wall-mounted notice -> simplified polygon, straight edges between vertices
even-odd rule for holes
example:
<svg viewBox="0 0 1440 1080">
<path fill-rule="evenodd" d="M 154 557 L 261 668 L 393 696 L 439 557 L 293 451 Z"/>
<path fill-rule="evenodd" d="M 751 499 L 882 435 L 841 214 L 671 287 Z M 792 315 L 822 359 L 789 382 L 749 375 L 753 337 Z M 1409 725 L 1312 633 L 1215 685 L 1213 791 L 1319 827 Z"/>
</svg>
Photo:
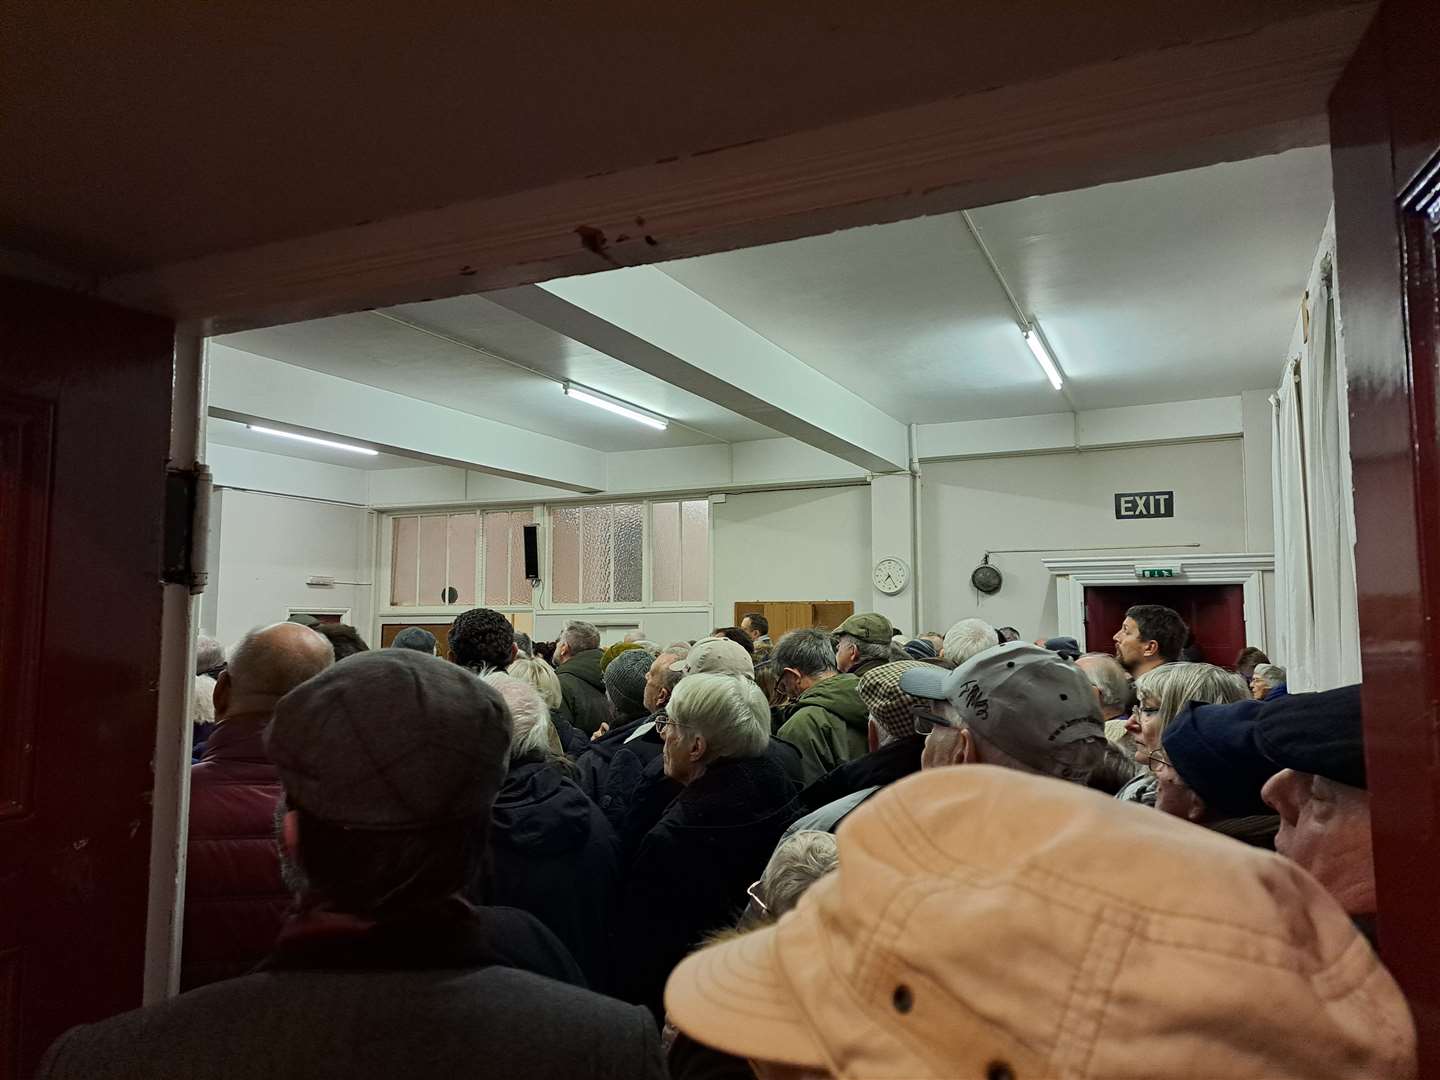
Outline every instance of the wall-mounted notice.
<svg viewBox="0 0 1440 1080">
<path fill-rule="evenodd" d="M 1174 518 L 1174 491 L 1118 493 L 1114 494 L 1115 518 L 1122 519 Z"/>
</svg>

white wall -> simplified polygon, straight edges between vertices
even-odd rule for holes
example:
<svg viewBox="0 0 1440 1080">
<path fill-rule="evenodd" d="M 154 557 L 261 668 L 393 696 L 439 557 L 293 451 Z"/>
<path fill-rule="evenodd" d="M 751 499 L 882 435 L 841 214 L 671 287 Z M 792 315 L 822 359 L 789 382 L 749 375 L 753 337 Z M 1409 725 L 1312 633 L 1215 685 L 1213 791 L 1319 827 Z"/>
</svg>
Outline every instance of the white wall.
<svg viewBox="0 0 1440 1080">
<path fill-rule="evenodd" d="M 728 624 L 734 615 L 734 605 L 741 601 L 854 600 L 857 611 L 868 610 L 872 589 L 870 574 L 870 497 L 867 485 L 848 487 L 731 494 L 724 503 L 711 505 L 714 524 L 714 611 L 717 624 Z"/>
<path fill-rule="evenodd" d="M 352 582 L 371 581 L 371 512 L 363 508 L 232 489 L 218 493 L 221 504 L 218 569 L 212 582 L 213 596 L 201 609 L 209 620 L 202 628 L 229 647 L 252 627 L 286 619 L 290 609 L 350 609 L 350 621 L 368 637 L 372 612 L 371 588 L 353 585 L 318 588 L 305 585 L 307 576 L 326 575 Z"/>
<path fill-rule="evenodd" d="M 1206 442 L 931 463 L 923 466 L 923 574 L 928 628 L 942 631 L 955 620 L 974 615 L 996 625 L 1014 625 L 1027 640 L 1057 633 L 1056 589 L 1042 558 L 1081 554 L 1074 549 L 1199 543 L 1199 547 L 1167 552 L 1182 563 L 1185 552 L 1245 552 L 1246 501 L 1241 439 Z M 1113 494 L 1120 491 L 1175 490 L 1175 518 L 1118 522 L 1114 516 Z M 988 550 L 1047 548 L 1043 553 L 992 554 L 991 561 L 1004 574 L 1004 585 L 994 596 L 978 598 L 968 578 Z"/>
</svg>

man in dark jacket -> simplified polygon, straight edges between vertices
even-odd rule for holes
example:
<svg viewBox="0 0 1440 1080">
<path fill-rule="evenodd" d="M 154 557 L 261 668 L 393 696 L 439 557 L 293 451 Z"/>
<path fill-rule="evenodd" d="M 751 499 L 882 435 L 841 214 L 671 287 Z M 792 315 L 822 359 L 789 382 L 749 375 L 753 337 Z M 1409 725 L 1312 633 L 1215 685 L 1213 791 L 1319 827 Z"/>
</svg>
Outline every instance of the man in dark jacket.
<svg viewBox="0 0 1440 1080">
<path fill-rule="evenodd" d="M 481 838 L 507 767 L 509 716 L 497 692 L 457 665 L 406 650 L 381 650 L 354 657 L 307 681 L 278 702 L 266 745 L 283 781 L 287 807 L 280 830 L 299 894 L 300 914 L 288 924 L 263 970 L 69 1032 L 49 1050 L 39 1077 L 208 1078 L 299 1076 L 330 1080 L 406 1077 L 411 1080 L 472 1075 L 659 1080 L 664 1074 L 657 1033 L 647 1013 L 535 972 L 565 977 L 575 966 L 556 938 L 533 917 L 513 909 L 472 907 L 457 895 L 486 856 Z"/>
<path fill-rule="evenodd" d="M 638 929 L 620 956 L 623 997 L 650 1007 L 658 1019 L 663 1016 L 661 997 L 668 972 L 709 933 L 730 925 L 747 903 L 746 888 L 760 876 L 779 838 L 799 809 L 783 767 L 764 753 L 769 740 L 768 703 L 754 682 L 734 674 L 686 674 L 669 702 L 663 723 L 665 773 L 683 788 L 641 843 L 628 879 L 621 924 Z"/>
<path fill-rule="evenodd" d="M 561 685 L 566 720 L 587 736 L 593 735 L 609 718 L 609 706 L 600 665 L 602 658 L 599 631 L 592 623 L 571 620 L 567 625 L 557 644 L 554 657 L 554 666 Z"/>
<path fill-rule="evenodd" d="M 820 629 L 806 628 L 789 631 L 777 644 L 772 660 L 778 673 L 777 693 L 795 699 L 788 716 L 777 735 L 798 748 L 803 764 L 805 784 L 812 784 L 832 769 L 867 752 L 868 714 L 858 694 L 858 677 L 838 672 L 830 635 Z"/>
<path fill-rule="evenodd" d="M 263 734 L 279 698 L 334 662 L 332 647 L 325 638 L 299 623 L 283 622 L 250 632 L 239 644 L 215 685 L 214 698 L 218 723 L 199 762 L 192 766 L 181 990 L 248 973 L 270 951 L 293 897 L 281 879 L 279 857 L 274 838 L 274 811 L 281 792 L 280 778 L 263 747 Z"/>
</svg>

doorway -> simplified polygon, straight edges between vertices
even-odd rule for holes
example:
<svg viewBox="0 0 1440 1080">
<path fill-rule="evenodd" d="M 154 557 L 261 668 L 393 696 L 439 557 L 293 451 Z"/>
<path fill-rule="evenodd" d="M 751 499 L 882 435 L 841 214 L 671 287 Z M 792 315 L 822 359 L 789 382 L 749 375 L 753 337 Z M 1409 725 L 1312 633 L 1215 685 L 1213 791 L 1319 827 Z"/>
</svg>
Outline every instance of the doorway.
<svg viewBox="0 0 1440 1080">
<path fill-rule="evenodd" d="M 1086 586 L 1084 595 L 1086 651 L 1113 652 L 1113 637 L 1130 607 L 1141 604 L 1163 605 L 1176 611 L 1190 628 L 1202 659 L 1217 666 L 1230 667 L 1245 646 L 1244 587 L 1238 584 L 1215 584 L 1211 585 L 1115 586 Z"/>
</svg>

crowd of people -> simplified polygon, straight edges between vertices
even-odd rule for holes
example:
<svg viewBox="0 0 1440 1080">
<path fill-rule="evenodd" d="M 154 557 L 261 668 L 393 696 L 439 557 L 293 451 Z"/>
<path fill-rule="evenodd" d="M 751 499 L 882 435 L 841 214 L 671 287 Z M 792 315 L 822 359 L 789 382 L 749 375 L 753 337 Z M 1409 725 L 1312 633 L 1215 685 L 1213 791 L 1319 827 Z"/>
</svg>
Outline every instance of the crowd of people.
<svg viewBox="0 0 1440 1080">
<path fill-rule="evenodd" d="M 761 612 L 696 641 L 653 643 L 637 632 L 604 649 L 596 626 L 572 620 L 554 643 L 533 642 L 498 611 L 478 607 L 455 618 L 445 645 L 417 626 L 372 651 L 353 628 L 291 621 L 254 630 L 227 652 L 209 638 L 199 642 L 181 996 L 65 1033 L 46 1056 L 41 1076 L 576 1077 L 802 1080 L 817 1077 L 1413 1077 L 1416 1039 L 1406 1003 L 1372 947 L 1376 907 L 1359 688 L 1289 694 L 1284 668 L 1248 648 L 1227 667 L 1204 662 L 1186 623 L 1170 608 L 1145 604 L 1128 610 L 1110 652 L 1083 652 L 1070 637 L 1033 641 L 974 617 L 910 639 L 877 612 L 771 637 Z"/>
</svg>

